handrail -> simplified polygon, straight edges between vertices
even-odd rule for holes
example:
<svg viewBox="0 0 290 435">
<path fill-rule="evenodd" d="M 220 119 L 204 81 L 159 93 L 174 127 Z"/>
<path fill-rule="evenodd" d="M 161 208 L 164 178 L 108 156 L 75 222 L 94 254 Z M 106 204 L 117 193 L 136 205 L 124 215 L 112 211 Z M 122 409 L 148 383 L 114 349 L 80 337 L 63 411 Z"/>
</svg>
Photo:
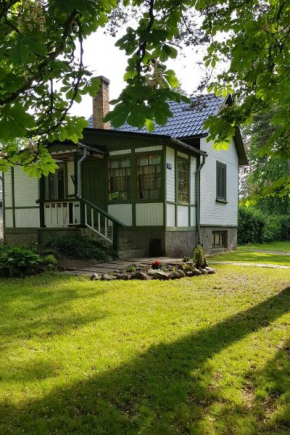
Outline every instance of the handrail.
<svg viewBox="0 0 290 435">
<path fill-rule="evenodd" d="M 85 198 L 80 198 L 80 201 L 86 204 L 96 211 L 103 215 L 105 217 L 112 221 L 119 226 L 123 228 L 126 226 L 126 225 L 111 215 L 104 211 L 104 210 L 97 206 L 93 203 L 88 200 L 84 199 Z"/>
</svg>

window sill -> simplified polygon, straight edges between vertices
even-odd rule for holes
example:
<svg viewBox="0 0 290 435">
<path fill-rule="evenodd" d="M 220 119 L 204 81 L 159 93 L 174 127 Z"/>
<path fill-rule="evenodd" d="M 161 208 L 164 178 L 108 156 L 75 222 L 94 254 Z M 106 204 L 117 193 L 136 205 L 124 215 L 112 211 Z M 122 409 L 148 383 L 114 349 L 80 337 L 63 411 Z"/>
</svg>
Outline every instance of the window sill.
<svg viewBox="0 0 290 435">
<path fill-rule="evenodd" d="M 221 199 L 216 199 L 216 201 L 217 203 L 226 204 L 228 203 L 228 201 Z"/>
</svg>

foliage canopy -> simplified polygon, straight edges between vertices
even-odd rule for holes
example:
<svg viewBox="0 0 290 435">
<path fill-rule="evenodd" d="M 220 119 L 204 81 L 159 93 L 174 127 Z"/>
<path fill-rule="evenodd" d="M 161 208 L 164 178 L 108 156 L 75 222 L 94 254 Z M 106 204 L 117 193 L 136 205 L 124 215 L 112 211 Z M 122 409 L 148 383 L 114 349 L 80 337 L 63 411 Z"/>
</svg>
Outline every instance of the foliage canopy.
<svg viewBox="0 0 290 435">
<path fill-rule="evenodd" d="M 69 110 L 72 104 L 81 100 L 83 94 L 95 95 L 99 83 L 84 66 L 82 58 L 84 38 L 108 22 L 116 20 L 116 12 L 120 6 L 123 11 L 133 7 L 139 11 L 140 19 L 135 27 L 128 27 L 125 34 L 116 44 L 129 56 L 127 70 L 124 78 L 126 85 L 119 98 L 114 101 L 115 108 L 107 117 L 115 127 L 125 122 L 138 127 L 146 126 L 150 132 L 154 129 L 154 123 L 165 124 L 172 114 L 168 104 L 169 100 L 179 101 L 186 98 L 177 92 L 178 81 L 173 70 L 167 70 L 166 61 L 177 57 L 176 40 L 183 40 L 187 44 L 207 44 L 207 53 L 203 61 L 209 74 L 203 85 L 208 90 L 225 97 L 230 92 L 233 97 L 233 105 L 224 106 L 217 117 L 210 117 L 204 126 L 209 129 L 209 140 L 213 140 L 217 148 L 226 148 L 237 127 L 252 120 L 253 115 L 274 108 L 270 122 L 276 127 L 260 151 L 268 155 L 277 154 L 289 159 L 290 151 L 290 133 L 289 116 L 290 94 L 289 88 L 290 58 L 290 4 L 285 0 L 145 0 L 100 0 L 39 0 L 31 1 L 10 0 L 0 2 L 0 50 L 1 54 L 0 121 L 0 141 L 6 144 L 1 148 L 2 167 L 21 162 L 37 175 L 54 169 L 52 160 L 47 156 L 42 144 L 57 138 L 78 141 L 86 124 L 83 118 L 69 116 Z M 275 183 L 267 193 L 289 194 L 290 187 L 289 176 Z M 25 154 L 19 154 L 19 143 L 12 140 L 19 137 L 37 142 L 39 153 L 31 155 L 30 142 L 24 144 Z"/>
</svg>

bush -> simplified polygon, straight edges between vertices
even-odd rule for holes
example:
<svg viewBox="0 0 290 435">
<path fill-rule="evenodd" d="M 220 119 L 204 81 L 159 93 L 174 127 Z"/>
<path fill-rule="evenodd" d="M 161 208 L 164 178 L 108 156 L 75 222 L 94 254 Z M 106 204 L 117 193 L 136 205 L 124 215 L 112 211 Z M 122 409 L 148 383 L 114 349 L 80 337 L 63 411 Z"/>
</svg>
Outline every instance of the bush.
<svg viewBox="0 0 290 435">
<path fill-rule="evenodd" d="M 262 243 L 264 239 L 264 232 L 265 222 L 264 218 L 260 213 L 253 209 L 244 207 L 240 207 L 238 217 L 238 244 L 258 243 Z"/>
<path fill-rule="evenodd" d="M 238 235 L 238 244 L 258 243 L 289 240 L 290 240 L 290 217 L 287 215 L 263 215 L 258 211 L 252 208 L 240 207 L 239 210 Z"/>
<path fill-rule="evenodd" d="M 196 268 L 202 268 L 208 265 L 204 256 L 203 249 L 201 245 L 199 245 L 193 249 L 193 262 Z"/>
<path fill-rule="evenodd" d="M 114 253 L 103 247 L 100 244 L 93 240 L 83 236 L 79 237 L 64 236 L 60 236 L 49 241 L 46 246 L 49 248 L 57 255 L 61 254 L 73 258 L 83 260 L 88 260 L 95 259 L 103 261 L 107 261 L 111 258 L 114 257 Z"/>
<path fill-rule="evenodd" d="M 26 246 L 12 247 L 7 245 L 3 245 L 0 250 L 0 269 L 6 274 L 12 277 L 19 275 L 25 275 L 29 269 L 34 271 L 43 261 L 40 256 Z"/>
<path fill-rule="evenodd" d="M 264 239 L 265 242 L 277 241 L 290 240 L 290 217 L 282 215 L 272 215 L 270 216 L 266 216 L 265 220 Z"/>
</svg>

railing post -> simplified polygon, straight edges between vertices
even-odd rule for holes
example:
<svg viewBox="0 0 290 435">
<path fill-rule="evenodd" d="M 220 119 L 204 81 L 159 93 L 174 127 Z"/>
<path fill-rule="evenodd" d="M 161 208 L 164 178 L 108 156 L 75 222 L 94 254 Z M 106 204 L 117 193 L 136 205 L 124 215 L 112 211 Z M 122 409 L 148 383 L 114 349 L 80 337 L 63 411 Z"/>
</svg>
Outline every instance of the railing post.
<svg viewBox="0 0 290 435">
<path fill-rule="evenodd" d="M 82 227 L 85 227 L 85 206 L 84 202 L 80 199 L 80 223 Z"/>
<path fill-rule="evenodd" d="M 113 225 L 113 250 L 116 252 L 120 251 L 119 250 L 119 226 L 118 224 L 114 222 Z"/>
</svg>

